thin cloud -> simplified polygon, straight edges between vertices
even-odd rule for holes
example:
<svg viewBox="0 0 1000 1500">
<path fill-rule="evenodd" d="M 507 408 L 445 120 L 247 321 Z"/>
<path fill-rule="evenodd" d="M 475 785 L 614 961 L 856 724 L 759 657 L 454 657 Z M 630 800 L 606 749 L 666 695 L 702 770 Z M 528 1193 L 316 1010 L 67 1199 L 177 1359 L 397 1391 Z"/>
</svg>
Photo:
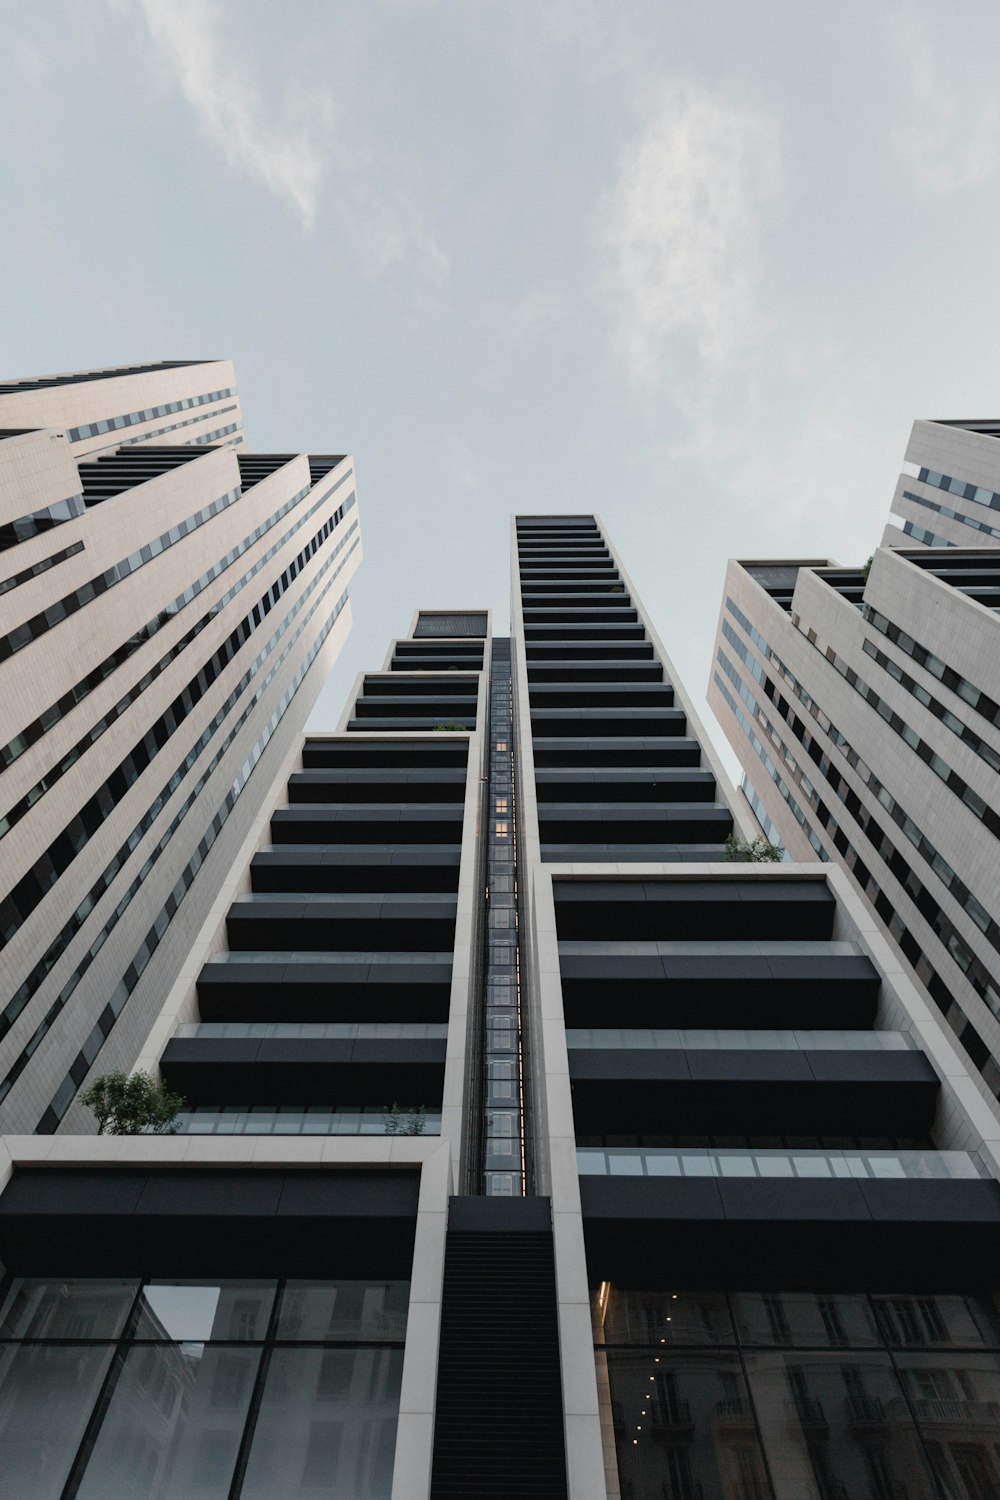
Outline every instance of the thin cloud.
<svg viewBox="0 0 1000 1500">
<path fill-rule="evenodd" d="M 942 50 L 926 19 L 908 11 L 898 14 L 885 30 L 886 48 L 895 70 L 899 97 L 893 101 L 893 126 L 889 135 L 894 156 L 920 191 L 947 194 L 980 187 L 994 174 L 1000 162 L 1000 103 L 986 91 L 970 85 L 969 72 L 965 67 L 950 80 L 941 59 Z"/>
<path fill-rule="evenodd" d="M 756 299 L 762 272 L 765 216 L 780 196 L 783 176 L 778 125 L 765 110 L 692 83 L 675 82 L 654 92 L 640 128 L 621 153 L 616 180 L 601 210 L 605 290 L 610 299 L 616 343 L 636 381 L 657 380 L 679 338 L 691 342 L 703 366 L 720 368 L 751 341 L 761 321 Z"/>
<path fill-rule="evenodd" d="M 345 235 L 366 276 L 374 278 L 401 267 L 417 272 L 422 286 L 436 293 L 449 273 L 450 262 L 428 223 L 426 212 L 409 186 L 407 164 L 388 158 L 343 129 L 337 119 L 333 90 L 288 78 L 281 107 L 275 108 L 266 96 L 252 57 L 233 46 L 239 31 L 238 11 L 215 0 L 110 0 L 116 7 L 139 15 L 153 45 L 151 52 L 170 84 L 179 90 L 206 140 L 222 154 L 234 172 L 261 185 L 295 213 L 306 233 L 314 227 L 329 177 L 336 176 L 339 214 Z"/>
<path fill-rule="evenodd" d="M 233 37 L 238 29 L 234 16 L 225 22 L 221 6 L 211 0 L 129 0 L 129 6 L 141 16 L 164 68 L 179 89 L 207 140 L 222 152 L 231 167 L 242 176 L 258 180 L 271 194 L 290 205 L 307 231 L 315 221 L 324 173 L 324 139 L 330 128 L 334 98 L 327 89 L 296 90 L 280 119 L 269 107 L 251 64 L 234 56 Z"/>
</svg>

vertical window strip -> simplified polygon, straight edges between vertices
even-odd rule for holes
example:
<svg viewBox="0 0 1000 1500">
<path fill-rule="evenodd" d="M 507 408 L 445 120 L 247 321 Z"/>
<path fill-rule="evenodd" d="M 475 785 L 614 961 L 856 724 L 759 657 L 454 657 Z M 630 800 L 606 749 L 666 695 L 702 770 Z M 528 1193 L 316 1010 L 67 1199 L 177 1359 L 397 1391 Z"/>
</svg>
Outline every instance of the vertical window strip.
<svg viewBox="0 0 1000 1500">
<path fill-rule="evenodd" d="M 183 900 L 220 833 L 313 661 L 321 648 L 347 600 L 346 592 L 334 609 L 237 775 L 228 793 L 171 893 L 164 911 L 173 915 Z M 169 926 L 169 919 L 165 922 L 155 921 L 112 996 L 99 1023 L 103 1044 Z M 102 1049 L 85 1044 L 52 1102 L 39 1121 L 35 1133 L 52 1133 L 68 1109 L 78 1086 L 74 1073 L 80 1074 L 81 1083 Z M 166 844 L 162 839 L 137 877 L 132 895 L 147 876 Z M 65 1093 L 67 1081 L 73 1090 L 60 1113 L 56 1104 Z M 163 838 L 168 842 L 174 825 Z"/>
</svg>

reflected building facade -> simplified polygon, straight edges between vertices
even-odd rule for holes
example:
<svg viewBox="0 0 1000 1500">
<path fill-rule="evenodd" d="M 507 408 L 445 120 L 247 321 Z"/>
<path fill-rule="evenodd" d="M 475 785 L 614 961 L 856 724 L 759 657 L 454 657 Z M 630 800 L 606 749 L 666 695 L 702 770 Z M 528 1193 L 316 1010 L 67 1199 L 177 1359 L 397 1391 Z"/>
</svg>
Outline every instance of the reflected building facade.
<svg viewBox="0 0 1000 1500">
<path fill-rule="evenodd" d="M 984 1500 L 1000 1487 L 1000 1329 L 995 1292 L 1000 1210 L 996 1121 L 945 1025 L 928 1006 L 846 874 L 830 860 L 753 865 L 726 857 L 758 827 L 732 787 L 598 516 L 538 514 L 513 518 L 511 635 L 495 638 L 487 608 L 424 609 L 350 692 L 341 722 L 290 752 L 281 791 L 233 856 L 230 878 L 134 1055 L 186 1098 L 175 1136 L 110 1139 L 78 1134 L 74 1113 L 55 1133 L 3 1137 L 0 1495 L 220 1500 L 466 1500 L 469 1495 L 587 1500 Z"/>
</svg>

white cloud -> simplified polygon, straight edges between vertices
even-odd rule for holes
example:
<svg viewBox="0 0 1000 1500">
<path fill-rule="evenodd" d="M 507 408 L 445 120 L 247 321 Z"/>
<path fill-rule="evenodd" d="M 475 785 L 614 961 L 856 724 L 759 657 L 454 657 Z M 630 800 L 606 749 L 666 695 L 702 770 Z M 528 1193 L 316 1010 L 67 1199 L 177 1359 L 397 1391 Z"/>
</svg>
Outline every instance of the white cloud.
<svg viewBox="0 0 1000 1500">
<path fill-rule="evenodd" d="M 131 0 L 132 7 L 142 15 L 159 58 L 191 109 L 205 138 L 222 152 L 234 171 L 261 182 L 274 196 L 288 202 L 308 230 L 315 220 L 324 172 L 324 156 L 333 113 L 333 97 L 327 89 L 291 89 L 280 117 L 268 107 L 251 63 L 237 58 L 232 40 L 239 30 L 232 15 L 226 22 L 221 6 L 213 0 Z"/>
<path fill-rule="evenodd" d="M 436 290 L 446 277 L 450 264 L 429 226 L 425 211 L 406 183 L 406 166 L 370 148 L 338 120 L 333 90 L 294 78 L 286 78 L 280 107 L 275 107 L 266 95 L 251 53 L 239 47 L 239 9 L 220 0 L 111 0 L 118 7 L 140 15 L 153 45 L 150 51 L 170 85 L 178 88 L 206 140 L 219 151 L 237 174 L 260 183 L 296 214 L 306 232 L 316 223 L 328 177 L 337 178 L 338 215 L 365 274 L 375 277 L 402 264 L 418 271 L 424 284 Z"/>
<path fill-rule="evenodd" d="M 434 290 L 439 289 L 450 270 L 450 260 L 435 238 L 421 205 L 409 189 L 385 181 L 386 173 L 373 159 L 370 163 L 356 163 L 349 191 L 350 231 L 366 274 L 375 277 L 387 270 L 417 259 L 424 281 Z"/>
<path fill-rule="evenodd" d="M 721 366 L 751 341 L 761 322 L 756 298 L 762 274 L 762 244 L 765 214 L 779 197 L 783 180 L 778 124 L 766 111 L 690 82 L 673 82 L 654 91 L 640 129 L 621 154 L 616 182 L 601 210 L 604 221 L 605 282 L 614 309 L 616 340 L 635 378 L 656 378 L 679 335 L 691 339 L 704 365 Z"/>
<path fill-rule="evenodd" d="M 941 56 L 942 48 L 926 19 L 908 10 L 898 14 L 886 28 L 886 46 L 896 70 L 899 98 L 894 100 L 890 139 L 894 155 L 921 191 L 945 194 L 979 187 L 993 175 L 1000 163 L 1000 102 L 985 89 L 976 87 L 965 64 L 950 78 Z"/>
</svg>

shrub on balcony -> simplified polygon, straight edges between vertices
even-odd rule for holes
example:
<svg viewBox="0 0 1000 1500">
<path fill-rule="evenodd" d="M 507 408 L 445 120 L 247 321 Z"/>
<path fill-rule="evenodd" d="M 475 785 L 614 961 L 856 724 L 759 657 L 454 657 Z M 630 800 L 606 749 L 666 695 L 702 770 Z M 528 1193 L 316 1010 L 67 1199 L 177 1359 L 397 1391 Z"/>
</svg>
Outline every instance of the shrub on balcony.
<svg viewBox="0 0 1000 1500">
<path fill-rule="evenodd" d="M 173 1133 L 175 1119 L 185 1100 L 180 1096 L 169 1092 L 160 1080 L 148 1073 L 140 1071 L 129 1076 L 119 1070 L 98 1078 L 80 1097 L 80 1102 L 92 1112 L 97 1120 L 98 1134 L 119 1135 L 142 1133 Z"/>
</svg>

